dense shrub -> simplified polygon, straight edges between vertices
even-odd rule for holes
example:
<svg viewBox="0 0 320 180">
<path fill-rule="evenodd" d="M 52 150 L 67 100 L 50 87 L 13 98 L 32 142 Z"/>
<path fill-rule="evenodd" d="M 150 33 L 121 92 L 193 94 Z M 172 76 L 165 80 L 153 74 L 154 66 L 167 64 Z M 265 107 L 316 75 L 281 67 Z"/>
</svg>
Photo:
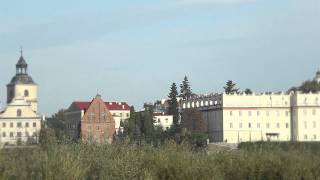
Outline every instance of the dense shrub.
<svg viewBox="0 0 320 180">
<path fill-rule="evenodd" d="M 224 151 L 217 153 L 206 153 L 202 151 L 193 151 L 192 146 L 183 144 L 179 145 L 170 141 L 156 148 L 150 145 L 126 145 L 122 144 L 104 145 L 74 143 L 64 144 L 44 145 L 34 148 L 12 149 L 5 149 L 0 151 L 0 179 L 60 179 L 58 180 L 86 179 L 173 179 L 177 180 L 200 179 L 200 180 L 213 179 L 239 180 L 244 179 L 286 179 L 290 180 L 301 179 L 319 179 L 320 175 L 320 155 L 311 151 L 299 151 L 289 148 L 289 150 L 283 150 L 279 148 L 275 150 L 269 149 L 265 150 L 260 148 L 250 148 L 246 144 L 248 150 Z"/>
</svg>

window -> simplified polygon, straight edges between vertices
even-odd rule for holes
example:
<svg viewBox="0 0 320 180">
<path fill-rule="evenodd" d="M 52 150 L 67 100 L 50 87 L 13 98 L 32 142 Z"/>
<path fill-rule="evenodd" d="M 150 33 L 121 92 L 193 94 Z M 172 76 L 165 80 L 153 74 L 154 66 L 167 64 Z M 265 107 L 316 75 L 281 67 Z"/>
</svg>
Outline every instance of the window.
<svg viewBox="0 0 320 180">
<path fill-rule="evenodd" d="M 257 123 L 257 128 L 260 128 L 261 126 L 261 124 L 259 123 Z"/>
<path fill-rule="evenodd" d="M 239 111 L 239 116 L 242 116 L 242 111 Z"/>
<path fill-rule="evenodd" d="M 3 129 L 4 128 L 6 127 L 6 123 L 4 121 L 2 124 Z"/>
<path fill-rule="evenodd" d="M 168 118 L 164 119 L 166 120 L 166 123 L 168 123 Z"/>
<path fill-rule="evenodd" d="M 286 123 L 286 127 L 288 130 L 289 126 L 289 123 Z"/>
<path fill-rule="evenodd" d="M 248 115 L 251 116 L 252 116 L 252 112 L 250 111 L 248 111 Z"/>
<path fill-rule="evenodd" d="M 130 116 L 128 112 L 126 115 L 129 119 L 129 115 Z"/>
<path fill-rule="evenodd" d="M 96 130 L 100 130 L 100 127 L 98 126 L 96 126 Z"/>
<path fill-rule="evenodd" d="M 25 124 L 26 129 L 27 128 L 29 127 L 29 123 L 27 121 Z"/>
<path fill-rule="evenodd" d="M 277 123 L 277 128 L 280 128 L 280 123 Z"/>
<path fill-rule="evenodd" d="M 2 134 L 2 137 L 6 137 L 6 133 L 4 131 Z"/>
<path fill-rule="evenodd" d="M 233 128 L 233 123 L 230 123 L 230 128 Z"/>
<path fill-rule="evenodd" d="M 239 126 L 239 128 L 242 128 L 242 123 L 240 123 Z"/>
<path fill-rule="evenodd" d="M 316 115 L 316 111 L 317 110 L 313 109 L 312 114 L 315 115 Z"/>
<path fill-rule="evenodd" d="M 29 91 L 27 90 L 24 91 L 24 96 L 27 97 L 29 97 Z"/>
<path fill-rule="evenodd" d="M 267 128 L 270 128 L 270 124 L 268 122 L 266 125 Z"/>
<path fill-rule="evenodd" d="M 10 137 L 13 137 L 13 132 L 10 132 Z"/>
<path fill-rule="evenodd" d="M 316 122 L 314 120 L 313 124 L 313 128 L 316 128 Z"/>
<path fill-rule="evenodd" d="M 231 117 L 233 114 L 233 112 L 231 111 L 229 113 Z"/>
<path fill-rule="evenodd" d="M 286 115 L 288 118 L 289 114 L 289 111 L 286 111 Z"/>
<path fill-rule="evenodd" d="M 307 121 L 304 122 L 304 127 L 307 128 Z"/>
<path fill-rule="evenodd" d="M 266 116 L 269 116 L 270 115 L 269 111 L 266 111 Z"/>
<path fill-rule="evenodd" d="M 22 126 L 21 122 L 18 122 L 17 125 L 18 128 L 21 128 Z"/>
<path fill-rule="evenodd" d="M 17 117 L 21 117 L 22 115 L 22 113 L 21 109 L 18 109 L 17 112 Z"/>
<path fill-rule="evenodd" d="M 257 111 L 257 116 L 260 116 L 260 111 Z"/>
<path fill-rule="evenodd" d="M 251 123 L 250 124 L 249 122 L 248 127 L 251 128 Z"/>
<path fill-rule="evenodd" d="M 22 137 L 22 133 L 21 132 L 17 132 L 17 137 Z"/>
<path fill-rule="evenodd" d="M 34 122 L 33 125 L 33 127 L 37 127 L 36 122 Z"/>
<path fill-rule="evenodd" d="M 314 134 L 313 137 L 314 141 L 315 140 L 317 139 L 317 135 Z"/>
<path fill-rule="evenodd" d="M 10 126 L 12 129 L 13 127 L 13 123 L 11 121 Z"/>
<path fill-rule="evenodd" d="M 304 135 L 304 139 L 307 140 L 308 138 L 308 136 L 306 135 Z"/>
</svg>

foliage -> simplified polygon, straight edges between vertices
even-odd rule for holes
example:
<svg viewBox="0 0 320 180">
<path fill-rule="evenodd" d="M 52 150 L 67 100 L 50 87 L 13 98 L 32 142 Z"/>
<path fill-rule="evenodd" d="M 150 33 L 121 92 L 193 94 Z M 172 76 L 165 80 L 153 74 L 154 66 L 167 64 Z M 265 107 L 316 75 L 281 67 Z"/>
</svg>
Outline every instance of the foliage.
<svg viewBox="0 0 320 180">
<path fill-rule="evenodd" d="M 169 98 L 169 102 L 168 100 L 169 104 L 168 113 L 169 115 L 173 115 L 173 124 L 174 128 L 177 128 L 178 124 L 179 116 L 179 105 L 177 100 L 178 92 L 177 87 L 175 83 L 174 82 L 171 86 L 170 92 L 168 96 Z"/>
<path fill-rule="evenodd" d="M 320 91 L 320 83 L 319 83 L 316 81 L 306 81 L 304 82 L 303 82 L 301 86 L 297 87 L 293 87 L 289 89 L 289 93 L 291 91 L 302 91 L 304 93 L 308 93 L 312 92 L 313 93 L 318 93 L 316 92 Z"/>
<path fill-rule="evenodd" d="M 253 94 L 252 90 L 248 88 L 246 89 L 245 89 L 244 93 L 248 95 L 249 95 Z"/>
<path fill-rule="evenodd" d="M 228 81 L 227 82 L 225 87 L 224 87 L 226 95 L 227 94 L 231 94 L 240 92 L 238 91 L 240 90 L 236 88 L 236 84 L 231 80 L 230 80 Z"/>
<path fill-rule="evenodd" d="M 189 99 L 192 95 L 192 90 L 190 84 L 190 83 L 187 76 L 185 76 L 183 81 L 180 85 L 180 95 L 184 100 Z"/>
<path fill-rule="evenodd" d="M 0 179 L 28 179 L 39 180 L 46 179 L 57 180 L 88 179 L 149 179 L 186 180 L 191 179 L 212 180 L 210 179 L 238 180 L 247 179 L 251 180 L 264 179 L 273 180 L 283 179 L 288 180 L 315 179 L 319 179 L 320 175 L 320 157 L 319 151 L 312 152 L 296 149 L 283 150 L 281 149 L 252 149 L 248 150 L 242 149 L 234 151 L 221 151 L 217 153 L 205 153 L 202 151 L 194 151 L 194 149 L 186 144 L 178 145 L 172 141 L 168 141 L 156 148 L 149 145 L 140 145 L 142 146 L 119 144 L 104 144 L 100 145 L 94 144 L 89 145 L 80 143 L 76 144 L 72 143 L 68 144 L 48 145 L 49 149 L 38 148 L 10 149 L 4 149 L 0 151 Z M 247 146 L 255 146 L 255 144 L 248 144 Z M 303 145 L 309 146 L 307 142 Z"/>
<path fill-rule="evenodd" d="M 181 127 L 193 132 L 201 132 L 206 133 L 207 131 L 207 122 L 204 120 L 200 111 L 194 108 L 192 109 L 186 109 L 182 112 Z"/>
</svg>

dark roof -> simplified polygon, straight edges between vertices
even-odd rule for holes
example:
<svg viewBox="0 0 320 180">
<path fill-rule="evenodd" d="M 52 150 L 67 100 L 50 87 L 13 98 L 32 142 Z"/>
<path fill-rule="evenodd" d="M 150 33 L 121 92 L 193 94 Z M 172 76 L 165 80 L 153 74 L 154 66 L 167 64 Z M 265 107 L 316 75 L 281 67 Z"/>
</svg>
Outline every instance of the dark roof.
<svg viewBox="0 0 320 180">
<path fill-rule="evenodd" d="M 128 110 L 126 111 L 130 110 L 130 108 L 128 104 L 124 102 L 119 103 L 117 102 L 105 102 L 105 104 L 108 110 Z M 72 103 L 79 109 L 83 110 L 87 110 L 89 107 L 91 103 L 92 102 L 79 102 L 77 101 Z"/>
<path fill-rule="evenodd" d="M 20 57 L 16 65 L 18 67 L 27 67 L 28 65 L 23 57 L 24 56 L 20 56 Z"/>
<path fill-rule="evenodd" d="M 27 74 L 16 74 L 12 79 L 10 83 L 9 84 L 9 85 L 16 84 L 35 84 L 35 83 L 31 77 Z"/>
</svg>

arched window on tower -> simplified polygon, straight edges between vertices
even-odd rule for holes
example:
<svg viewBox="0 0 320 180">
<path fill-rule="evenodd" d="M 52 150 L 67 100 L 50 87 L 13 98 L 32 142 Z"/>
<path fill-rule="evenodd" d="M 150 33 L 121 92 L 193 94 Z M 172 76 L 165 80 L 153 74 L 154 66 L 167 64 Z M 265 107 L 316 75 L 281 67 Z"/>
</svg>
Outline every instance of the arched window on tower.
<svg viewBox="0 0 320 180">
<path fill-rule="evenodd" d="M 29 91 L 27 90 L 24 91 L 24 96 L 27 97 L 29 96 Z"/>
<path fill-rule="evenodd" d="M 22 113 L 21 109 L 18 109 L 17 112 L 17 117 L 21 117 L 22 115 Z"/>
</svg>

